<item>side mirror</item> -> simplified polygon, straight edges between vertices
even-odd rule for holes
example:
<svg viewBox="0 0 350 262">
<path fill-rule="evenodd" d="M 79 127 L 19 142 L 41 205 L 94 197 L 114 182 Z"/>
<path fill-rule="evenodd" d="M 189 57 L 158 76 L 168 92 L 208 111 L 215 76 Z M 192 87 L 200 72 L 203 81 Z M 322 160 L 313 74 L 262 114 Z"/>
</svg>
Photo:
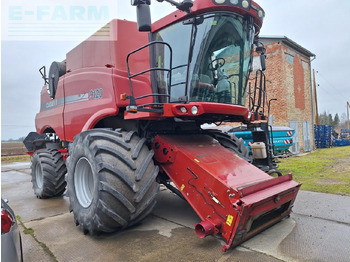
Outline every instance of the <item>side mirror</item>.
<svg viewBox="0 0 350 262">
<path fill-rule="evenodd" d="M 131 0 L 131 5 L 136 6 L 137 8 L 137 16 L 138 30 L 142 32 L 147 32 L 151 31 L 151 17 L 150 8 L 149 6 L 151 2 L 150 0 Z"/>
<path fill-rule="evenodd" d="M 138 30 L 142 32 L 147 32 L 151 31 L 151 16 L 150 9 L 149 5 L 145 4 L 142 4 L 137 6 L 137 14 Z"/>
</svg>

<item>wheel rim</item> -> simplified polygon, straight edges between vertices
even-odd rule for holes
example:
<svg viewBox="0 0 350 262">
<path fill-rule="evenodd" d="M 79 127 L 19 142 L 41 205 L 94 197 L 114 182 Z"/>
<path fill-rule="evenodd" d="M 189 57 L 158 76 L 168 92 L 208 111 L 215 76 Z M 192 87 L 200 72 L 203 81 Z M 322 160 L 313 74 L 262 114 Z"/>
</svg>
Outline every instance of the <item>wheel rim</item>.
<svg viewBox="0 0 350 262">
<path fill-rule="evenodd" d="M 35 175 L 37 187 L 41 189 L 43 186 L 43 173 L 41 167 L 41 165 L 40 164 L 36 164 L 35 169 Z"/>
<path fill-rule="evenodd" d="M 87 158 L 83 157 L 78 160 L 75 170 L 74 179 L 74 185 L 77 198 L 81 206 L 85 208 L 89 207 L 91 204 L 93 199 L 94 181 L 92 167 L 90 162 Z"/>
</svg>

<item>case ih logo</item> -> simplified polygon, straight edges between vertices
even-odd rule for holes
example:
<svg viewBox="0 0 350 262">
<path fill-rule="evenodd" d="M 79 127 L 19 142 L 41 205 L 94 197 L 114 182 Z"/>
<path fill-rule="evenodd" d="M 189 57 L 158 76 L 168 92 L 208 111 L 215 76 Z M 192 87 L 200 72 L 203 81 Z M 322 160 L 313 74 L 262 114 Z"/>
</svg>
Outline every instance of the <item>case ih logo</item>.
<svg viewBox="0 0 350 262">
<path fill-rule="evenodd" d="M 117 1 L 102 0 L 93 2 L 78 0 L 69 1 L 65 0 L 58 1 L 50 0 L 25 1 L 21 0 L 2 0 L 2 10 L 3 22 L 2 39 L 9 40 L 80 40 L 86 38 L 95 33 L 95 36 L 109 36 L 109 26 L 105 25 L 116 16 L 117 5 Z"/>
</svg>

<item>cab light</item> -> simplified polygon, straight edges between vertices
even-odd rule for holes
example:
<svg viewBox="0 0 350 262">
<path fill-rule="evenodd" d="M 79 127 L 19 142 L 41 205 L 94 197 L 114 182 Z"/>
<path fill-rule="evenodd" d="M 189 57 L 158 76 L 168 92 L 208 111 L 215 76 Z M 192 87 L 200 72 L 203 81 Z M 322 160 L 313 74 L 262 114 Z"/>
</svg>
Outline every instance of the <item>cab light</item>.
<svg viewBox="0 0 350 262">
<path fill-rule="evenodd" d="M 193 106 L 191 109 L 191 113 L 194 115 L 197 115 L 198 113 L 198 107 L 197 106 Z"/>
<path fill-rule="evenodd" d="M 249 2 L 247 0 L 243 0 L 242 3 L 242 7 L 246 9 L 249 7 Z"/>
<path fill-rule="evenodd" d="M 258 12 L 258 14 L 259 18 L 263 18 L 264 17 L 264 13 L 263 10 L 260 9 Z"/>
</svg>

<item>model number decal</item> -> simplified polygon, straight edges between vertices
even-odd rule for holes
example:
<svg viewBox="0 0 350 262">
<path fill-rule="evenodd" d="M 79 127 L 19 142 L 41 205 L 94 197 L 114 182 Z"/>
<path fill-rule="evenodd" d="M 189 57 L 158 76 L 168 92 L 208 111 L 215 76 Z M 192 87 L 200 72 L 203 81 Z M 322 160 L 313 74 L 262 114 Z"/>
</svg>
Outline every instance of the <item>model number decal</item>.
<svg viewBox="0 0 350 262">
<path fill-rule="evenodd" d="M 52 108 L 57 106 L 57 100 L 53 100 L 51 101 L 46 103 L 45 105 L 46 109 Z"/>
<path fill-rule="evenodd" d="M 103 89 L 101 88 L 99 89 L 90 90 L 89 94 L 89 98 L 90 100 L 97 99 L 101 99 L 103 96 Z"/>
</svg>

